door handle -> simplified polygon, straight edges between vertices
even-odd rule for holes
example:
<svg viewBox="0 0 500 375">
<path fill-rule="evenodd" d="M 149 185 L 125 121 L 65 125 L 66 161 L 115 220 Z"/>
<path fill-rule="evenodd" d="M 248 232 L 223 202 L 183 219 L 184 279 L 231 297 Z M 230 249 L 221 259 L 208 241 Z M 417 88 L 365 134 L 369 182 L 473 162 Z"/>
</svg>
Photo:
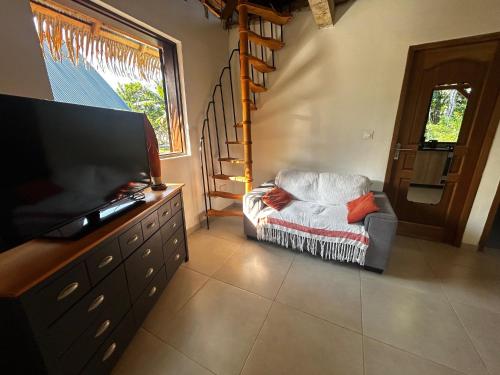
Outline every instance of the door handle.
<svg viewBox="0 0 500 375">
<path fill-rule="evenodd" d="M 413 151 L 413 149 L 411 148 L 401 148 L 401 143 L 398 142 L 396 145 L 393 160 L 399 160 L 400 152 L 403 151 Z"/>
</svg>

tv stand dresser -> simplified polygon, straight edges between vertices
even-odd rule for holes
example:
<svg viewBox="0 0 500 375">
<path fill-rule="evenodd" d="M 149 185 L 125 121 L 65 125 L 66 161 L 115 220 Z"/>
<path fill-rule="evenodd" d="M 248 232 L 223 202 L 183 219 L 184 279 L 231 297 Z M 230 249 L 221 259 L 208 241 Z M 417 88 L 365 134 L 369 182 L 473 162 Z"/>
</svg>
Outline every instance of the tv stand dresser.
<svg viewBox="0 0 500 375">
<path fill-rule="evenodd" d="M 167 191 L 155 192 L 149 189 L 145 191 L 146 202 L 123 214 L 78 240 L 36 239 L 0 254 L 0 372 L 7 374 L 105 374 L 109 373 L 181 263 L 188 260 L 188 253 L 182 195 L 182 185 L 169 185 Z"/>
</svg>

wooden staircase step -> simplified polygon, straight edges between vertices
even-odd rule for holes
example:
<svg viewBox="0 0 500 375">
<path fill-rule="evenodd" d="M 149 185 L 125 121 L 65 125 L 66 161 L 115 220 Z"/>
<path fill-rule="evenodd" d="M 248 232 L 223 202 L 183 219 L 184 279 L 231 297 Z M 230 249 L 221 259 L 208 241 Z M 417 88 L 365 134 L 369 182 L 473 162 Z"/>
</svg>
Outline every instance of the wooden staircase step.
<svg viewBox="0 0 500 375">
<path fill-rule="evenodd" d="M 284 47 L 284 43 L 279 40 L 273 38 L 267 37 L 263 37 L 251 31 L 248 31 L 248 37 L 249 41 L 250 41 L 257 44 L 262 45 L 272 50 L 276 50 L 280 49 Z"/>
<path fill-rule="evenodd" d="M 278 25 L 283 25 L 287 23 L 292 19 L 291 15 L 280 13 L 271 8 L 250 3 L 247 3 L 246 5 L 248 13 L 250 13 L 259 16 L 268 21 Z"/>
<path fill-rule="evenodd" d="M 223 180 L 228 180 L 238 182 L 246 182 L 246 178 L 243 176 L 236 176 L 221 174 L 217 174 L 213 176 L 214 179 Z"/>
<path fill-rule="evenodd" d="M 256 104 L 252 102 L 251 104 L 250 102 L 250 109 L 253 110 L 257 110 L 257 108 Z"/>
<path fill-rule="evenodd" d="M 211 209 L 209 210 L 208 211 L 208 216 L 213 217 L 221 217 L 230 216 L 241 217 L 243 216 L 243 212 L 239 210 L 217 210 Z"/>
<path fill-rule="evenodd" d="M 215 16 L 215 17 L 220 18 L 221 18 L 221 14 L 219 10 L 216 8 L 210 3 L 206 0 L 203 0 L 202 2 L 203 6 L 205 6 L 207 10 Z"/>
<path fill-rule="evenodd" d="M 233 126 L 236 128 L 243 128 L 243 124 L 241 123 L 237 123 Z"/>
<path fill-rule="evenodd" d="M 226 141 L 225 143 L 228 145 L 244 145 L 244 142 L 242 141 Z"/>
<path fill-rule="evenodd" d="M 244 160 L 232 157 L 228 157 L 224 158 L 218 158 L 218 161 L 223 162 L 227 162 L 235 164 L 239 164 L 244 163 Z"/>
<path fill-rule="evenodd" d="M 254 56 L 249 56 L 248 58 L 249 64 L 250 64 L 258 71 L 262 73 L 268 73 L 272 72 L 276 70 L 276 68 L 268 64 L 262 60 Z"/>
<path fill-rule="evenodd" d="M 251 80 L 249 82 L 249 87 L 251 91 L 255 93 L 260 93 L 268 91 L 266 90 L 268 89 L 264 86 L 255 82 Z"/>
<path fill-rule="evenodd" d="M 218 197 L 222 198 L 238 200 L 242 200 L 244 194 L 239 194 L 221 191 L 211 191 L 207 194 L 211 197 Z"/>
</svg>

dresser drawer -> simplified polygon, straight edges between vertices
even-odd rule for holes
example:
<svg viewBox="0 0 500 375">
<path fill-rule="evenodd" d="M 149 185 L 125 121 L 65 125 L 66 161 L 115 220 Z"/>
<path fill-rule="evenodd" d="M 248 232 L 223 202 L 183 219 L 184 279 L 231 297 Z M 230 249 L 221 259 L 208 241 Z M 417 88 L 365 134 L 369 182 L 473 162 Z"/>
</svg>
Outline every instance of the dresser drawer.
<svg viewBox="0 0 500 375">
<path fill-rule="evenodd" d="M 124 351 L 136 332 L 137 326 L 132 312 L 129 312 L 95 354 L 84 369 L 82 374 L 94 375 L 109 374 L 116 363 Z"/>
<path fill-rule="evenodd" d="M 149 284 L 143 292 L 140 297 L 133 306 L 133 311 L 138 325 L 142 324 L 142 323 L 151 309 L 154 305 L 164 289 L 165 289 L 167 282 L 165 268 L 163 267 L 157 274 L 153 280 Z"/>
<path fill-rule="evenodd" d="M 178 194 L 170 200 L 170 201 L 172 212 L 173 215 L 179 211 L 180 211 L 182 207 L 182 203 L 181 194 Z"/>
<path fill-rule="evenodd" d="M 57 354 L 61 355 L 87 327 L 107 314 L 112 307 L 117 306 L 126 311 L 130 306 L 124 269 L 121 265 L 98 285 L 86 296 L 65 314 L 49 328 L 47 336 L 50 344 Z"/>
<path fill-rule="evenodd" d="M 90 288 L 90 284 L 84 264 L 81 263 L 44 287 L 33 295 L 28 297 L 26 302 L 29 312 L 33 314 L 33 319 L 39 324 L 44 327 L 48 326 L 79 300 L 82 296 L 86 294 Z"/>
<path fill-rule="evenodd" d="M 126 260 L 125 264 L 130 294 L 133 302 L 138 298 L 142 291 L 162 266 L 164 262 L 162 251 L 161 236 L 160 232 L 158 232 Z"/>
<path fill-rule="evenodd" d="M 161 206 L 158 210 L 158 213 L 160 226 L 164 224 L 172 217 L 172 213 L 170 201 Z"/>
<path fill-rule="evenodd" d="M 93 251 L 91 256 L 87 258 L 86 262 L 87 269 L 91 282 L 94 286 L 116 267 L 120 264 L 122 258 L 119 243 L 117 238 L 113 239 L 100 246 Z"/>
<path fill-rule="evenodd" d="M 130 310 L 129 297 L 124 285 L 120 298 L 115 298 L 114 303 L 106 307 L 99 316 L 71 346 L 62 356 L 59 361 L 60 367 L 62 374 L 69 375 L 78 374 L 81 370 L 110 334 L 118 325 L 122 318 Z"/>
<path fill-rule="evenodd" d="M 163 246 L 163 251 L 165 262 L 169 259 L 172 253 L 177 249 L 179 245 L 184 242 L 184 228 L 182 227 L 177 230 Z"/>
<path fill-rule="evenodd" d="M 161 229 L 162 239 L 163 243 L 166 243 L 170 238 L 179 228 L 183 227 L 183 218 L 182 211 L 180 211 L 173 216 Z"/>
<path fill-rule="evenodd" d="M 141 222 L 144 239 L 146 239 L 150 237 L 160 228 L 159 221 L 157 210 L 144 219 Z"/>
<path fill-rule="evenodd" d="M 119 237 L 119 241 L 122 254 L 123 258 L 127 258 L 130 254 L 142 244 L 144 240 L 140 222 L 121 235 Z"/>
<path fill-rule="evenodd" d="M 167 278 L 169 281 L 178 268 L 184 261 L 186 256 L 185 244 L 183 241 L 171 255 L 169 259 L 167 260 L 165 265 L 167 274 Z"/>
</svg>

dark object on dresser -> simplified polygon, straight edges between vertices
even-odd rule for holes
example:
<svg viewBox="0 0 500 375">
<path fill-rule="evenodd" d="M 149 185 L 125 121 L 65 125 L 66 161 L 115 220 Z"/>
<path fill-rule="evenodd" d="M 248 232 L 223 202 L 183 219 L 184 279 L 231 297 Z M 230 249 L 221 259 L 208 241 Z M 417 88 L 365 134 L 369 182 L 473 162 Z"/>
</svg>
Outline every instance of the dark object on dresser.
<svg viewBox="0 0 500 375">
<path fill-rule="evenodd" d="M 76 241 L 47 240 L 34 240 L 0 254 L 0 368 L 8 374 L 105 374 L 109 373 L 181 263 L 188 260 L 188 256 L 182 197 L 182 185 L 170 185 L 166 191 L 158 192 L 146 190 L 146 203 L 128 212 L 86 236 Z"/>
</svg>

